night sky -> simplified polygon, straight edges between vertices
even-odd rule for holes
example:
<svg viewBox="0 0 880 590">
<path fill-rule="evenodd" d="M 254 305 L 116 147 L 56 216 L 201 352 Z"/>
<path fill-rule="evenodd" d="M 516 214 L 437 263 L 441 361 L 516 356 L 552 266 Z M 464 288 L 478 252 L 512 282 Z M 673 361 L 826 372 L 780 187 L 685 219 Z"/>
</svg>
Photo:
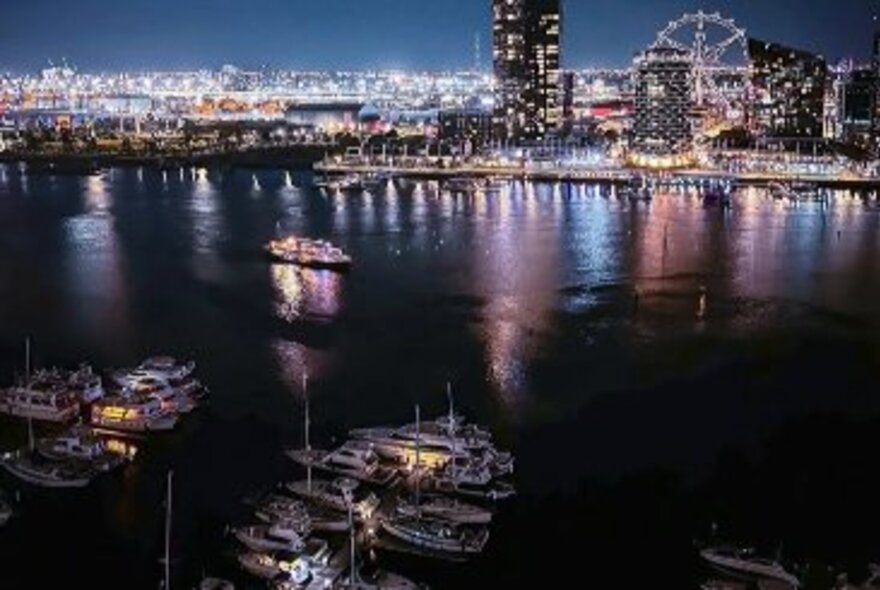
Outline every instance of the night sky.
<svg viewBox="0 0 880 590">
<path fill-rule="evenodd" d="M 433 69 L 470 66 L 474 61 L 473 39 L 476 32 L 482 33 L 484 60 L 489 61 L 489 0 L 3 0 L 0 12 L 0 68 L 29 71 L 64 57 L 84 70 L 136 68 L 170 69 L 217 66 L 227 63 L 250 67 L 264 64 L 277 67 L 306 68 L 420 67 Z M 876 0 L 614 0 L 567 0 L 566 67 L 628 64 L 633 53 L 648 44 L 662 25 L 682 12 L 698 8 L 717 9 L 733 17 L 753 35 L 816 50 L 835 60 L 842 57 L 865 58 L 869 52 L 872 30 L 871 13 Z"/>
</svg>

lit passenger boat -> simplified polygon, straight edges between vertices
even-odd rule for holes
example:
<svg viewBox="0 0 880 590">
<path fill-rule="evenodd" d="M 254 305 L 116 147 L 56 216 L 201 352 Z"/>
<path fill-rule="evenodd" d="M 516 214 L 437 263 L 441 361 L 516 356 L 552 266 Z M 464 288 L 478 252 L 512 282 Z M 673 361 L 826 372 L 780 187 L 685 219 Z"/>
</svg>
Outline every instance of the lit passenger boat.
<svg viewBox="0 0 880 590">
<path fill-rule="evenodd" d="M 265 246 L 266 253 L 272 261 L 313 268 L 335 270 L 340 271 L 350 269 L 353 260 L 339 248 L 323 240 L 314 240 L 292 236 L 282 239 L 274 240 Z"/>
<path fill-rule="evenodd" d="M 329 532 L 345 532 L 348 528 L 348 522 L 346 517 L 338 512 L 319 506 L 306 504 L 304 501 L 282 496 L 271 495 L 256 504 L 255 516 L 264 523 L 291 522 L 299 522 L 301 527 L 307 527 L 314 531 Z"/>
<path fill-rule="evenodd" d="M 153 398 L 138 400 L 132 400 L 119 397 L 112 397 L 99 401 L 92 406 L 91 417 L 91 422 L 93 426 L 119 431 L 132 432 L 167 431 L 175 427 L 178 420 L 178 415 L 170 412 L 165 408 L 160 400 Z"/>
<path fill-rule="evenodd" d="M 166 412 L 178 414 L 188 413 L 194 410 L 198 404 L 189 394 L 173 387 L 166 380 L 156 377 L 140 377 L 130 382 L 121 392 L 121 396 L 134 400 L 156 399 L 161 402 L 162 407 Z"/>
</svg>

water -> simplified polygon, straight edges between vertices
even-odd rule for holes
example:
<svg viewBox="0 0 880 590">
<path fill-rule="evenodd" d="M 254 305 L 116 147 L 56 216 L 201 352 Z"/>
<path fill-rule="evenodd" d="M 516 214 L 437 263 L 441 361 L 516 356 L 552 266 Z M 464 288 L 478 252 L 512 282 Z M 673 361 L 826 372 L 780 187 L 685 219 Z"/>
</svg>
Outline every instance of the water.
<svg viewBox="0 0 880 590">
<path fill-rule="evenodd" d="M 409 421 L 418 402 L 425 416 L 445 412 L 445 383 L 452 380 L 461 411 L 492 428 L 501 446 L 516 452 L 518 499 L 502 506 L 486 554 L 462 566 L 379 554 L 380 565 L 440 588 L 546 585 L 578 575 L 586 587 L 695 587 L 701 578 L 693 541 L 707 539 L 714 523 L 719 535 L 784 553 L 801 564 L 809 559 L 857 569 L 879 558 L 876 456 L 880 441 L 877 370 L 880 365 L 880 210 L 874 196 L 834 194 L 827 204 L 780 202 L 754 189 L 738 195 L 730 211 L 705 205 L 693 189 L 673 189 L 648 204 L 621 200 L 598 186 L 512 184 L 504 193 L 470 197 L 439 194 L 432 183 L 390 185 L 384 193 L 327 197 L 308 188 L 309 177 L 284 172 L 112 170 L 102 177 L 29 176 L 5 167 L 0 172 L 0 372 L 6 384 L 22 371 L 24 337 L 33 337 L 36 365 L 126 366 L 157 352 L 198 360 L 200 377 L 213 391 L 212 405 L 188 418 L 177 432 L 143 442 L 139 461 L 125 473 L 106 478 L 88 491 L 55 493 L 22 488 L 21 516 L 0 532 L 0 565 L 5 587 L 45 587 L 73 581 L 97 588 L 156 588 L 161 572 L 164 474 L 175 469 L 174 587 L 190 587 L 202 572 L 235 577 L 225 525 L 248 519 L 240 500 L 299 473 L 280 451 L 302 442 L 301 372 L 309 370 L 314 445 L 340 443 L 349 427 Z M 356 269 L 348 276 L 266 264 L 259 248 L 279 230 L 332 239 L 353 255 Z M 27 440 L 23 424 L 0 420 L 0 445 L 11 449 Z M 17 484 L 5 477 L 0 484 L 11 492 Z"/>
</svg>

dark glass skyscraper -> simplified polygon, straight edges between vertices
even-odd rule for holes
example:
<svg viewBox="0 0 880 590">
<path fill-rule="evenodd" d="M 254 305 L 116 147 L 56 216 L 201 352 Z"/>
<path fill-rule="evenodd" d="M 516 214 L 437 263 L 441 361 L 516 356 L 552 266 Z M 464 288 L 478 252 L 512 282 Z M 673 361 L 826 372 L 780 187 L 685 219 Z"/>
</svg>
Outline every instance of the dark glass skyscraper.
<svg viewBox="0 0 880 590">
<path fill-rule="evenodd" d="M 667 167 L 680 166 L 686 162 L 693 149 L 693 133 L 691 121 L 694 99 L 693 63 L 689 53 L 673 47 L 657 46 L 649 48 L 635 59 L 635 111 L 632 131 L 631 148 L 633 162 L 640 165 Z"/>
<path fill-rule="evenodd" d="M 818 139 L 823 137 L 824 108 L 827 65 L 823 58 L 808 52 L 751 38 L 748 43 L 753 91 L 753 123 L 758 132 L 773 138 L 799 138 Z"/>
<path fill-rule="evenodd" d="M 495 100 L 495 121 L 496 135 L 500 138 L 514 141 L 543 139 L 557 130 L 562 120 L 561 81 L 561 19 L 560 0 L 493 0 L 493 54 L 496 83 Z"/>
</svg>

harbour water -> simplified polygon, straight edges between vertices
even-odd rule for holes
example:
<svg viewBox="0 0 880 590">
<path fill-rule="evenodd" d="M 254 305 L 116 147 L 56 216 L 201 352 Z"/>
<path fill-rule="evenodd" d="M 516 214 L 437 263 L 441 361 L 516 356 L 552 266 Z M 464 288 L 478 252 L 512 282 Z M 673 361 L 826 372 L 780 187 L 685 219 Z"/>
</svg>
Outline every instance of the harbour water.
<svg viewBox="0 0 880 590">
<path fill-rule="evenodd" d="M 818 562 L 857 572 L 880 557 L 877 454 L 880 449 L 880 204 L 875 195 L 831 193 L 827 202 L 775 200 L 756 188 L 737 194 L 728 209 L 704 201 L 693 187 L 658 192 L 650 203 L 618 198 L 608 187 L 511 182 L 499 192 L 450 195 L 431 182 L 395 183 L 372 193 L 327 195 L 311 188 L 310 175 L 277 171 L 113 169 L 100 176 L 23 176 L 13 167 L 1 167 L 0 181 L 0 381 L 7 385 L 23 368 L 23 339 L 32 337 L 35 365 L 118 367 L 161 353 L 197 360 L 199 378 L 212 389 L 211 403 L 173 432 L 141 442 L 137 463 L 81 492 L 41 492 L 0 478 L 0 488 L 21 494 L 16 518 L 0 531 L 0 568 L 4 588 L 42 588 L 72 581 L 93 588 L 156 588 L 162 569 L 165 472 L 175 469 L 173 549 L 175 587 L 190 588 L 203 573 L 241 578 L 231 558 L 227 524 L 248 522 L 243 500 L 299 473 L 281 451 L 302 441 L 301 373 L 309 371 L 313 444 L 341 443 L 349 428 L 407 422 L 417 402 L 426 416 L 446 411 L 445 383 L 452 381 L 460 411 L 493 429 L 500 446 L 516 453 L 518 497 L 501 507 L 485 554 L 461 565 L 379 553 L 379 564 L 437 588 L 551 586 L 566 579 L 582 578 L 581 587 L 696 587 L 702 579 L 695 544 L 717 536 L 777 552 L 797 563 Z M 353 257 L 354 269 L 346 275 L 267 263 L 260 248 L 280 232 L 332 240 Z M 5 418 L 0 421 L 0 449 L 12 449 L 26 442 L 26 426 Z"/>
</svg>

